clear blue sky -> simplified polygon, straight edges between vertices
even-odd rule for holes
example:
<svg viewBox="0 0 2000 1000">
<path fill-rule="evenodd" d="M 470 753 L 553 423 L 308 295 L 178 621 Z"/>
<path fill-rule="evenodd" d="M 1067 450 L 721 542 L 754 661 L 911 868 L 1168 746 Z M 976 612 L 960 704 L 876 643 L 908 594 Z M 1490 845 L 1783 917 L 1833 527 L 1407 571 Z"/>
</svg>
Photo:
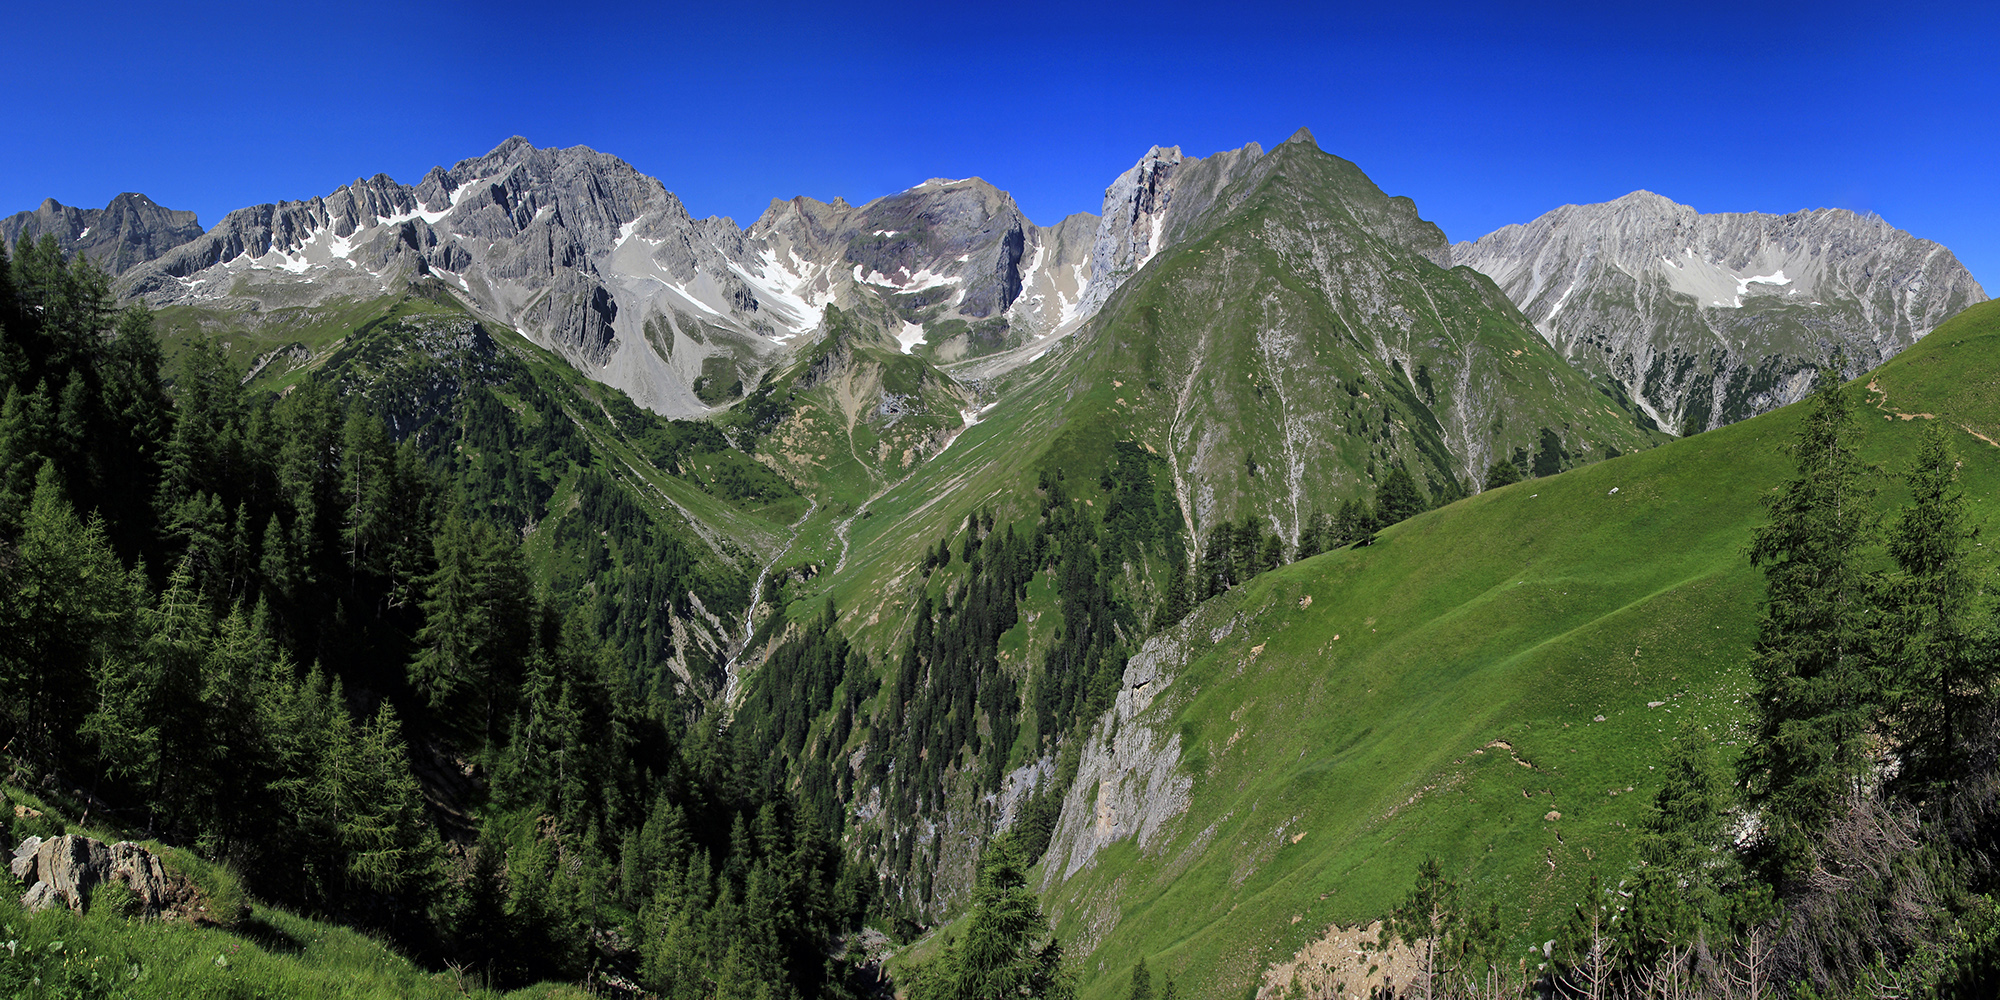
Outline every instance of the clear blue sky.
<svg viewBox="0 0 2000 1000">
<path fill-rule="evenodd" d="M 938 176 L 979 175 L 1010 191 L 1037 223 L 1099 207 L 1103 187 L 1155 142 L 1199 155 L 1256 141 L 1269 148 L 1301 126 L 1461 240 L 1567 203 L 1596 202 L 1645 187 L 1706 212 L 1841 207 L 1878 213 L 1899 227 L 1950 246 L 1994 295 L 2000 284 L 2000 4 L 1534 3 L 1404 5 L 1088 4 L 706 4 L 264 3 L 250 4 L 15 4 L 8 14 L 8 83 L 0 89 L 0 213 L 33 207 L 45 197 L 93 208 L 125 189 L 198 213 L 205 226 L 241 205 L 322 194 L 357 176 L 384 172 L 406 182 L 520 133 L 539 145 L 584 144 L 623 157 L 679 194 L 697 215 L 724 214 L 746 225 L 775 195 L 864 200 Z"/>
</svg>

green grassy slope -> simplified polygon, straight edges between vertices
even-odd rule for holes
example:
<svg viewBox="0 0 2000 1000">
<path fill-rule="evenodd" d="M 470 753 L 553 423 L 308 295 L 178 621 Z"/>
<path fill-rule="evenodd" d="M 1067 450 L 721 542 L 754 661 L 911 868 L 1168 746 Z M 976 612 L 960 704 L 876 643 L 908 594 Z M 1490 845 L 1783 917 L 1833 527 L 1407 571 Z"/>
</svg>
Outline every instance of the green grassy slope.
<svg viewBox="0 0 2000 1000">
<path fill-rule="evenodd" d="M 1783 452 L 1801 411 L 1796 406 L 1653 450 L 1480 495 L 1389 529 L 1373 547 L 1335 552 L 1280 569 L 1202 608 L 1179 633 L 1194 648 L 1187 667 L 1137 722 L 1180 739 L 1181 770 L 1194 778 L 1191 806 L 1142 849 L 1129 840 L 1112 844 L 1071 878 L 1059 869 L 1062 838 L 1050 853 L 1048 894 L 1060 934 L 1077 947 L 1087 998 L 1111 998 L 1139 957 L 1205 996 L 1240 995 L 1253 976 L 1335 925 L 1379 918 L 1406 892 L 1419 860 L 1434 853 L 1477 893 L 1500 901 L 1518 945 L 1542 940 L 1595 873 L 1614 886 L 1632 866 L 1631 831 L 1649 806 L 1663 749 L 1682 724 L 1695 724 L 1728 755 L 1736 744 L 1762 580 L 1743 555 L 1751 530 L 1764 517 L 1757 497 L 1791 473 Z M 1991 439 L 2000 407 L 2000 304 L 1971 309 L 1871 376 L 1894 410 L 1939 414 Z M 1969 433 L 1955 437 L 1974 523 L 1999 526 L 2000 448 Z M 1862 406 L 1865 459 L 1894 468 L 1915 443 L 1919 422 Z M 1900 488 L 1885 478 L 1880 502 L 1899 504 Z M 1091 800 L 1081 781 L 1068 808 Z"/>
<path fill-rule="evenodd" d="M 1294 538 L 1313 508 L 1367 495 L 1391 464 L 1403 464 L 1435 496 L 1454 485 L 1472 492 L 1491 461 L 1505 455 L 1550 472 L 1664 441 L 1609 384 L 1594 383 L 1557 356 L 1489 280 L 1467 268 L 1445 269 L 1434 262 L 1443 238 L 1405 199 L 1390 199 L 1353 165 L 1296 139 L 1279 146 L 1224 195 L 1225 207 L 1118 290 L 1077 348 L 1094 361 L 1079 381 L 1104 397 L 1096 414 L 1074 407 L 1078 428 L 1120 424 L 1170 458 L 1196 533 L 1248 512 Z"/>
<path fill-rule="evenodd" d="M 854 517 L 867 482 L 848 476 L 840 508 L 825 510 L 801 530 L 794 555 L 840 571 L 799 595 L 802 601 L 834 595 L 863 631 L 900 623 L 909 571 L 934 542 L 982 505 L 996 505 L 1000 522 L 1025 512 L 1038 469 L 1061 468 L 1074 478 L 1095 479 L 1118 440 L 1136 441 L 1169 461 L 1194 545 L 1221 521 L 1252 515 L 1290 542 L 1316 508 L 1330 512 L 1345 498 L 1372 498 L 1374 477 L 1403 462 L 1435 493 L 1455 482 L 1470 489 L 1493 457 L 1519 455 L 1525 467 L 1545 452 L 1550 470 L 1653 446 L 1665 438 L 1640 426 L 1637 410 L 1557 357 L 1489 280 L 1466 268 L 1446 270 L 1425 255 L 1444 239 L 1406 200 L 1387 197 L 1352 164 L 1321 152 L 1307 139 L 1284 143 L 1220 199 L 1213 216 L 1126 283 L 1086 327 L 988 388 L 991 406 L 942 453 L 900 479 L 882 475 L 865 517 Z"/>
<path fill-rule="evenodd" d="M 484 989 L 476 977 L 427 971 L 381 941 L 359 931 L 246 900 L 234 874 L 187 851 L 143 839 L 171 873 L 189 877 L 201 892 L 207 915 L 198 922 L 131 919 L 93 902 L 84 915 L 59 906 L 31 914 L 22 910 L 10 892 L 0 899 L 0 996 L 55 1000 L 311 997 L 369 1000 L 474 996 L 498 1000 L 503 994 Z M 49 802 L 16 786 L 0 789 L 0 806 L 24 813 L 14 820 L 13 836 L 79 834 L 109 843 L 124 839 L 127 832 L 69 820 Z M 503 995 L 517 999 L 584 997 L 576 987 L 545 982 Z"/>
<path fill-rule="evenodd" d="M 10 899 L 0 901 L 0 931 L 13 946 L 0 956 L 0 991 L 23 1000 L 95 1000 L 99 998 L 196 998 L 317 997 L 350 1000 L 504 996 L 450 972 L 428 973 L 383 944 L 347 928 L 302 918 L 271 908 L 257 907 L 241 932 L 179 923 L 128 921 L 106 911 L 79 917 L 61 908 L 28 915 Z M 503 995 L 517 999 L 585 996 L 571 985 L 543 984 Z"/>
</svg>

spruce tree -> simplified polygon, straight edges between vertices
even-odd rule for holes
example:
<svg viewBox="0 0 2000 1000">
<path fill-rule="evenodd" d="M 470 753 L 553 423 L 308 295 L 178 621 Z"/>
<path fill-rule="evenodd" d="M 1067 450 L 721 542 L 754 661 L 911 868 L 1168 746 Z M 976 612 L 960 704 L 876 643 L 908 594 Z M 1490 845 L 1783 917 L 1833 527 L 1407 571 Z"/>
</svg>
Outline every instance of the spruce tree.
<svg viewBox="0 0 2000 1000">
<path fill-rule="evenodd" d="M 1978 585 L 1970 560 L 1970 545 L 1977 532 L 1965 525 L 1965 497 L 1957 482 L 1957 463 L 1941 420 L 1925 426 L 1918 451 L 1904 477 L 1911 491 L 1910 500 L 1888 532 L 1887 548 L 1897 567 L 1883 593 L 1882 661 L 1886 664 L 1900 757 L 1899 781 L 1920 793 L 1935 789 L 1948 793 L 1966 774 L 1975 717 L 1990 699 L 1996 659 L 1990 636 L 1980 637 L 1972 603 Z"/>
<path fill-rule="evenodd" d="M 1503 457 L 1489 465 L 1482 489 L 1490 490 L 1503 487 L 1520 481 L 1522 477 L 1520 470 L 1510 459 Z"/>
<path fill-rule="evenodd" d="M 70 749 L 91 703 L 90 667 L 101 657 L 121 651 L 129 637 L 133 607 L 138 601 L 131 579 L 111 550 L 100 518 L 79 519 L 66 498 L 53 464 L 45 462 L 39 470 L 19 540 L 0 579 L 0 725 L 5 725 L 18 753 L 38 767 L 52 766 Z"/>
<path fill-rule="evenodd" d="M 1640 965 L 1650 965 L 1669 948 L 1693 943 L 1703 932 L 1713 936 L 1726 931 L 1721 893 L 1725 877 L 1735 858 L 1725 833 L 1732 788 L 1716 769 L 1709 747 L 1710 737 L 1696 725 L 1684 723 L 1665 761 L 1663 785 L 1655 795 L 1652 812 L 1643 820 L 1636 845 L 1642 865 L 1636 877 L 1628 918 L 1621 928 L 1622 951 Z"/>
<path fill-rule="evenodd" d="M 1028 886 L 1024 867 L 1010 839 L 1002 838 L 984 856 L 962 937 L 948 943 L 940 956 L 917 970 L 910 987 L 910 1000 L 997 1000 L 1021 997 L 1067 1000 L 1075 995 L 1073 985 L 1063 965 L 1062 948 L 1049 932 L 1033 891 Z"/>
<path fill-rule="evenodd" d="M 1297 558 L 1302 560 L 1325 551 L 1331 527 L 1329 516 L 1316 506 L 1300 535 Z"/>
<path fill-rule="evenodd" d="M 1128 994 L 1128 1000 L 1153 1000 L 1154 995 L 1150 975 L 1143 957 L 1133 966 Z"/>
<path fill-rule="evenodd" d="M 1381 527 L 1386 527 L 1400 522 L 1428 510 L 1429 503 L 1409 472 L 1400 464 L 1390 470 L 1378 487 L 1376 507 L 1376 519 Z"/>
<path fill-rule="evenodd" d="M 1797 467 L 1797 475 L 1764 500 L 1770 520 L 1755 532 L 1749 553 L 1752 564 L 1763 569 L 1769 587 L 1752 656 L 1754 737 L 1740 767 L 1751 803 L 1764 811 L 1764 839 L 1775 874 L 1782 879 L 1803 875 L 1815 861 L 1817 838 L 1868 768 L 1864 744 L 1881 709 L 1881 691 L 1873 676 L 1866 616 L 1873 595 L 1863 559 L 1875 525 L 1861 480 L 1850 403 L 1837 380 L 1824 373 L 1789 451 Z"/>
</svg>

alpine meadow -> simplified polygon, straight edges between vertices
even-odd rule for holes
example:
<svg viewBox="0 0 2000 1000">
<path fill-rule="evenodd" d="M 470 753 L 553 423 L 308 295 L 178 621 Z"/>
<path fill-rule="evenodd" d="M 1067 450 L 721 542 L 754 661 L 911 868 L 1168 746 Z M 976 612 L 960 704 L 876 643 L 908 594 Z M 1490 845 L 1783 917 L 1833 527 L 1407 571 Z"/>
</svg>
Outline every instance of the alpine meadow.
<svg viewBox="0 0 2000 1000">
<path fill-rule="evenodd" d="M 513 139 L 406 184 L 380 173 L 320 195 L 237 208 L 212 225 L 129 192 L 97 210 L 48 202 L 0 220 L 0 772 L 18 891 L 0 903 L 0 989 L 14 997 L 654 997 L 675 1000 L 1192 1000 L 1992 997 L 2000 982 L 2000 309 L 1949 248 L 1851 210 L 1704 213 L 1648 191 L 1570 206 L 1460 242 L 1305 131 L 1200 157 L 1155 145 L 1105 185 L 1099 211 L 1033 223 L 1011 194 L 979 178 L 936 178 L 862 203 L 778 198 L 751 224 L 695 216 L 668 186 L 609 153 Z"/>
</svg>

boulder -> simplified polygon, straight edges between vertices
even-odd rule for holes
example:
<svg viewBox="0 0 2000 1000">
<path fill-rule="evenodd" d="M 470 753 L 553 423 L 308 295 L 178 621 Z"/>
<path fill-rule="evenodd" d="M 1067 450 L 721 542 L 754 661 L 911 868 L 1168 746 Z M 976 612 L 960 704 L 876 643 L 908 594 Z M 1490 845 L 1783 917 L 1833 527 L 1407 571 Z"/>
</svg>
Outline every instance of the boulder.
<svg viewBox="0 0 2000 1000">
<path fill-rule="evenodd" d="M 139 844 L 126 841 L 109 844 L 85 836 L 67 835 L 52 838 L 28 837 L 16 848 L 10 866 L 11 873 L 29 887 L 21 898 L 22 907 L 33 912 L 60 903 L 82 914 L 95 887 L 114 882 L 127 886 L 136 898 L 140 915 L 152 918 L 183 908 L 195 898 L 196 889 L 182 877 L 168 873 L 159 857 Z"/>
</svg>

